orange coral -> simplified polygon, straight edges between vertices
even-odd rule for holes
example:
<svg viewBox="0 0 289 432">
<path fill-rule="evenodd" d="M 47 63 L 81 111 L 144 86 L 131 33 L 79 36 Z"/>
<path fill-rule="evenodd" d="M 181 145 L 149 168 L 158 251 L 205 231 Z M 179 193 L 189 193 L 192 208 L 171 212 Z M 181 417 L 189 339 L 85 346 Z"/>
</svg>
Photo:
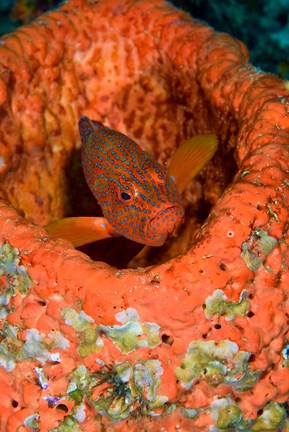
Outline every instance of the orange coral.
<svg viewBox="0 0 289 432">
<path fill-rule="evenodd" d="M 101 262 L 95 262 L 63 241 L 50 239 L 44 229 L 25 220 L 5 201 L 1 201 L 1 314 L 0 377 L 2 396 L 0 403 L 1 430 L 78 431 L 114 430 L 187 431 L 249 430 L 254 431 L 287 430 L 286 403 L 289 394 L 288 331 L 288 210 L 288 91 L 277 77 L 260 73 L 248 64 L 246 48 L 228 35 L 220 34 L 161 1 L 106 0 L 102 1 L 71 0 L 58 11 L 46 15 L 2 40 L 0 51 L 1 91 L 1 191 L 15 208 L 33 222 L 42 225 L 68 212 L 66 193 L 69 187 L 65 170 L 74 147 L 80 145 L 76 125 L 80 114 L 91 116 L 138 139 L 162 161 L 167 159 L 178 141 L 195 133 L 215 132 L 222 144 L 214 163 L 194 183 L 186 198 L 198 206 L 202 202 L 215 202 L 238 164 L 238 170 L 233 181 L 218 201 L 186 253 L 158 266 L 134 270 L 118 270 Z"/>
</svg>

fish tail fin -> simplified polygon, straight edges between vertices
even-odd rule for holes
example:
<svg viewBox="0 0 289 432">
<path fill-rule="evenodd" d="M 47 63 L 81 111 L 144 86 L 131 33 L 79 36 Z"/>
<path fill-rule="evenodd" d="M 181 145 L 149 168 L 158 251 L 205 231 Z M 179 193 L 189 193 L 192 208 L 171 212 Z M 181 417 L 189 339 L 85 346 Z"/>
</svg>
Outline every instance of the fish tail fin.
<svg viewBox="0 0 289 432">
<path fill-rule="evenodd" d="M 119 236 L 106 219 L 102 217 L 71 217 L 58 220 L 44 227 L 53 237 L 66 239 L 72 243 L 76 247 L 80 246 L 110 237 Z"/>
<path fill-rule="evenodd" d="M 184 142 L 175 152 L 172 158 L 168 171 L 169 178 L 172 178 L 176 185 L 179 192 L 182 193 L 186 186 L 209 161 L 214 155 L 217 149 L 218 143 L 217 135 L 212 134 L 208 134 L 204 135 L 197 135 Z"/>
</svg>

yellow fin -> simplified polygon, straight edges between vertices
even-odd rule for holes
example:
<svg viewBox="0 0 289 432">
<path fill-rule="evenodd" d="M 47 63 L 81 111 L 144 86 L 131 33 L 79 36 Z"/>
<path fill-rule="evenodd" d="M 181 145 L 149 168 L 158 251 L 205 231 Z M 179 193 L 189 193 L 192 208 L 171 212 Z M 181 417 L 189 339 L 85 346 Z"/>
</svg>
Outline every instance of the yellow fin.
<svg viewBox="0 0 289 432">
<path fill-rule="evenodd" d="M 172 158 L 168 171 L 168 175 L 172 178 L 176 185 L 179 192 L 182 193 L 187 185 L 207 163 L 214 155 L 217 149 L 218 143 L 217 135 L 212 134 L 208 134 L 204 135 L 197 135 L 184 142 L 175 152 Z"/>
<path fill-rule="evenodd" d="M 68 217 L 56 221 L 44 227 L 53 237 L 57 237 L 65 239 L 71 242 L 76 247 L 96 241 L 115 236 L 119 236 L 107 220 L 102 217 Z"/>
</svg>

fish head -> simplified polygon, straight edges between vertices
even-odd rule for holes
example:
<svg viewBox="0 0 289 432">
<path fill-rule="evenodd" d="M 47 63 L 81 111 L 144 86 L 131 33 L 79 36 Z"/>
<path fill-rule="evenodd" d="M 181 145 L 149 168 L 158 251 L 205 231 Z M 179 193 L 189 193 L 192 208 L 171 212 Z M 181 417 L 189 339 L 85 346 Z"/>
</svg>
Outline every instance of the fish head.
<svg viewBox="0 0 289 432">
<path fill-rule="evenodd" d="M 152 246 L 160 246 L 164 244 L 166 240 L 176 235 L 179 227 L 183 224 L 185 211 L 183 206 L 181 197 L 173 181 L 167 177 L 166 171 L 155 160 L 150 160 L 149 166 L 143 171 L 138 169 L 129 176 L 122 175 L 110 190 L 110 197 L 109 206 L 105 206 L 103 202 L 100 202 L 104 215 L 114 228 L 117 233 L 137 242 Z"/>
<path fill-rule="evenodd" d="M 183 207 L 179 205 L 172 204 L 171 206 L 164 206 L 151 218 L 146 226 L 144 238 L 146 239 L 145 243 L 152 246 L 162 246 L 165 242 L 167 240 L 177 235 L 180 226 L 183 224 L 185 212 Z"/>
</svg>

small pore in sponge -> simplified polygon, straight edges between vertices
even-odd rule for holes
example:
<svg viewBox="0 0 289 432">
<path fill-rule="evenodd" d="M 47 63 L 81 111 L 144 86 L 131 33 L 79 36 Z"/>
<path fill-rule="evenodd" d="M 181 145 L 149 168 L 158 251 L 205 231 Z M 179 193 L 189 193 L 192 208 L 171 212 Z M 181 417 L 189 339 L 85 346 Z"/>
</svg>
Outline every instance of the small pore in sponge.
<svg viewBox="0 0 289 432">
<path fill-rule="evenodd" d="M 163 343 L 169 345 L 173 345 L 174 341 L 173 337 L 171 335 L 167 334 L 163 333 L 165 334 L 162 334 L 161 338 Z"/>
</svg>

